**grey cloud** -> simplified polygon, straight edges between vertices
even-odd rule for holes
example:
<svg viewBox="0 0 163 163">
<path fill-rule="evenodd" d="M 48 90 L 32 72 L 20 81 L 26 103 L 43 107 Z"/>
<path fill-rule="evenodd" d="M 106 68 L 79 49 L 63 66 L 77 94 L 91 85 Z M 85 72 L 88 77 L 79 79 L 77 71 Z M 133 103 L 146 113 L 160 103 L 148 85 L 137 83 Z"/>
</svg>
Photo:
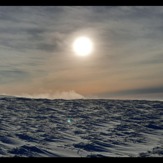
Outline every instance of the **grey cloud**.
<svg viewBox="0 0 163 163">
<path fill-rule="evenodd" d="M 144 65 L 149 64 L 147 65 L 152 64 L 153 65 L 154 64 L 158 64 L 156 65 L 161 64 L 163 63 L 163 54 L 159 55 L 151 56 L 152 57 L 145 59 L 147 60 L 142 60 L 134 64 L 140 65 Z"/>
<path fill-rule="evenodd" d="M 45 41 L 43 36 L 45 31 L 50 32 L 55 31 L 66 32 L 72 33 L 73 31 L 81 29 L 87 26 L 100 31 L 104 33 L 102 39 L 107 42 L 109 39 L 115 42 L 113 46 L 121 46 L 125 43 L 128 43 L 128 39 L 131 42 L 138 38 L 143 37 L 142 33 L 143 34 L 149 30 L 142 31 L 143 27 L 143 20 L 138 22 L 132 23 L 133 16 L 138 18 L 139 14 L 141 15 L 139 19 L 145 16 L 140 13 L 136 15 L 136 11 L 149 11 L 146 9 L 142 9 L 131 7 L 108 7 L 110 6 L 80 7 L 76 6 L 76 7 L 33 7 L 18 7 L 18 10 L 10 8 L 5 8 L 5 12 L 12 17 L 5 17 L 3 18 L 9 20 L 13 23 L 7 27 L 11 34 L 16 32 L 22 35 L 26 38 L 19 47 L 19 42 L 15 43 L 16 45 L 6 45 L 20 49 L 18 48 L 32 48 L 32 49 L 36 48 L 41 47 L 37 41 L 41 40 Z M 28 46 L 24 44 L 30 44 L 31 39 L 34 42 Z M 128 19 L 122 20 L 121 16 Z M 28 24 L 31 24 L 31 27 L 28 27 Z M 134 31 L 140 31 L 137 33 Z M 1 11 L 3 14 L 4 10 Z M 17 21 L 14 19 L 16 17 Z M 0 29 L 3 31 L 5 29 Z M 110 33 L 108 37 L 109 30 Z M 39 45 L 32 46 L 36 44 Z M 130 12 L 130 16 L 128 15 Z"/>
<path fill-rule="evenodd" d="M 142 88 L 128 90 L 117 92 L 117 94 L 134 95 L 132 94 L 152 94 L 159 93 L 163 93 L 163 86 L 156 86 L 156 87 Z"/>
<path fill-rule="evenodd" d="M 27 72 L 19 70 L 0 70 L 0 84 L 9 84 L 9 83 L 13 84 L 15 82 L 21 82 L 28 78 L 29 74 Z"/>
<path fill-rule="evenodd" d="M 104 97 L 121 97 L 125 96 L 129 97 L 135 95 L 142 95 L 140 96 L 144 95 L 145 98 L 145 95 L 158 94 L 156 95 L 161 94 L 163 94 L 163 87 L 162 85 L 160 86 L 150 87 L 142 88 L 132 89 L 120 91 L 114 92 L 107 92 L 99 94 L 99 96 Z"/>
<path fill-rule="evenodd" d="M 59 49 L 57 45 L 58 44 L 50 44 L 44 43 L 40 43 L 36 45 L 36 47 L 37 49 L 49 52 L 57 51 Z"/>
<path fill-rule="evenodd" d="M 0 7 L 0 15 L 2 16 L 0 22 L 1 20 L 0 27 L 0 32 L 4 36 L 1 36 L 0 40 L 0 44 L 7 47 L 12 48 L 16 48 L 14 49 L 20 50 L 25 49 L 23 50 L 34 49 L 38 49 L 39 46 L 41 48 L 40 50 L 45 49 L 48 51 L 48 48 L 51 52 L 51 45 L 47 45 L 47 43 L 41 43 L 45 41 L 43 35 L 44 37 L 44 33 L 50 25 L 47 25 L 51 22 L 49 18 L 48 17 L 49 15 L 45 13 L 45 15 L 40 15 L 41 12 L 44 8 L 35 7 L 32 9 L 28 7 L 18 7 L 18 10 L 13 7 Z M 41 49 L 43 44 L 44 48 L 42 48 Z"/>
</svg>

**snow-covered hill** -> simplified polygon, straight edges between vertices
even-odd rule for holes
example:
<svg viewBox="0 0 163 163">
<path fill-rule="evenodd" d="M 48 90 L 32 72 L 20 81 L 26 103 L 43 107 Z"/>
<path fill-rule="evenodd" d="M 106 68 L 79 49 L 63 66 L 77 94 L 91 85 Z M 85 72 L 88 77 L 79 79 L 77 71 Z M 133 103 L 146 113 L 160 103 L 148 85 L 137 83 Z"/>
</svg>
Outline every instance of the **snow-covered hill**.
<svg viewBox="0 0 163 163">
<path fill-rule="evenodd" d="M 100 99 L 88 100 L 84 99 L 80 100 L 62 100 L 34 99 L 10 97 L 0 97 L 0 157 L 12 157 L 16 156 L 23 157 L 100 157 L 104 156 L 111 157 L 163 157 L 163 102 L 159 101 L 114 100 L 104 100 Z"/>
</svg>

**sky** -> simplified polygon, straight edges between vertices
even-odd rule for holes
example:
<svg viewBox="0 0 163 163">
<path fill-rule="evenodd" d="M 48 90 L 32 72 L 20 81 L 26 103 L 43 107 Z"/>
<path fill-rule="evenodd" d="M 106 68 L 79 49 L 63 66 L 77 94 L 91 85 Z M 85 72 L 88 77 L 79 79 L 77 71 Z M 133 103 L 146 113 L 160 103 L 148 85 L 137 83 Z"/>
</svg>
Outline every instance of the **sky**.
<svg viewBox="0 0 163 163">
<path fill-rule="evenodd" d="M 54 98 L 98 98 L 133 99 L 150 99 L 163 100 L 163 10 L 163 6 L 7 6 L 9 7 L 1 6 L 0 9 L 0 95 L 34 96 Z M 72 50 L 72 43 L 78 37 L 83 35 L 88 37 L 92 40 L 94 47 L 93 53 L 86 57 L 78 57 Z"/>
</svg>

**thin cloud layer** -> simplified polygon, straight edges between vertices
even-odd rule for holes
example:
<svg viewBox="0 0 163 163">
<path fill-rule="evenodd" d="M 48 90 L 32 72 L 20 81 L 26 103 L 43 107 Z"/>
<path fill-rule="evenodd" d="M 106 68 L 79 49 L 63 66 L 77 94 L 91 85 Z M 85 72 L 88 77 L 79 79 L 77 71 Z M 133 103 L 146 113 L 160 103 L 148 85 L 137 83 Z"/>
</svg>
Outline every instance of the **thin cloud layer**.
<svg viewBox="0 0 163 163">
<path fill-rule="evenodd" d="M 162 93 L 162 89 L 156 89 L 153 92 L 153 88 L 159 88 L 163 81 L 162 75 L 163 73 L 163 53 L 162 55 L 163 48 L 161 43 L 163 38 L 162 27 L 163 7 L 155 6 L 64 6 L 46 6 L 42 7 L 38 6 L 14 6 L 10 7 L 0 6 L 0 46 L 1 50 L 0 57 L 0 93 L 16 94 L 20 94 L 24 93 L 29 94 L 39 94 L 48 92 L 47 89 L 53 92 L 60 91 L 68 91 L 73 90 L 82 94 L 86 97 L 104 94 L 109 95 L 106 97 L 114 97 L 114 93 L 121 92 L 120 97 L 126 96 L 130 97 L 133 92 L 127 90 L 135 90 L 138 94 L 142 94 L 142 91 L 137 91 L 143 88 L 147 89 L 147 94 L 153 94 L 154 99 L 160 98 L 160 93 Z M 73 40 L 79 35 L 86 35 L 94 41 L 95 49 L 93 54 L 88 58 L 82 59 L 75 56 L 71 49 Z"/>
</svg>

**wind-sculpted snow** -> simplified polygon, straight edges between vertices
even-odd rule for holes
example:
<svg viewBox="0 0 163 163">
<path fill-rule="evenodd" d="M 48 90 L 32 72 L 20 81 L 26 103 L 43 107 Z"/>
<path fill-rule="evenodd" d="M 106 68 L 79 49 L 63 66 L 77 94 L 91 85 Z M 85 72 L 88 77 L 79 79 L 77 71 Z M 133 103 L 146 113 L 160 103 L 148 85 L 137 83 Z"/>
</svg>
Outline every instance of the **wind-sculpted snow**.
<svg viewBox="0 0 163 163">
<path fill-rule="evenodd" d="M 33 99 L 9 97 L 0 97 L 0 157 L 163 157 L 163 102 L 157 101 L 107 100 L 98 99 L 90 100 L 59 100 L 37 99 Z"/>
</svg>

